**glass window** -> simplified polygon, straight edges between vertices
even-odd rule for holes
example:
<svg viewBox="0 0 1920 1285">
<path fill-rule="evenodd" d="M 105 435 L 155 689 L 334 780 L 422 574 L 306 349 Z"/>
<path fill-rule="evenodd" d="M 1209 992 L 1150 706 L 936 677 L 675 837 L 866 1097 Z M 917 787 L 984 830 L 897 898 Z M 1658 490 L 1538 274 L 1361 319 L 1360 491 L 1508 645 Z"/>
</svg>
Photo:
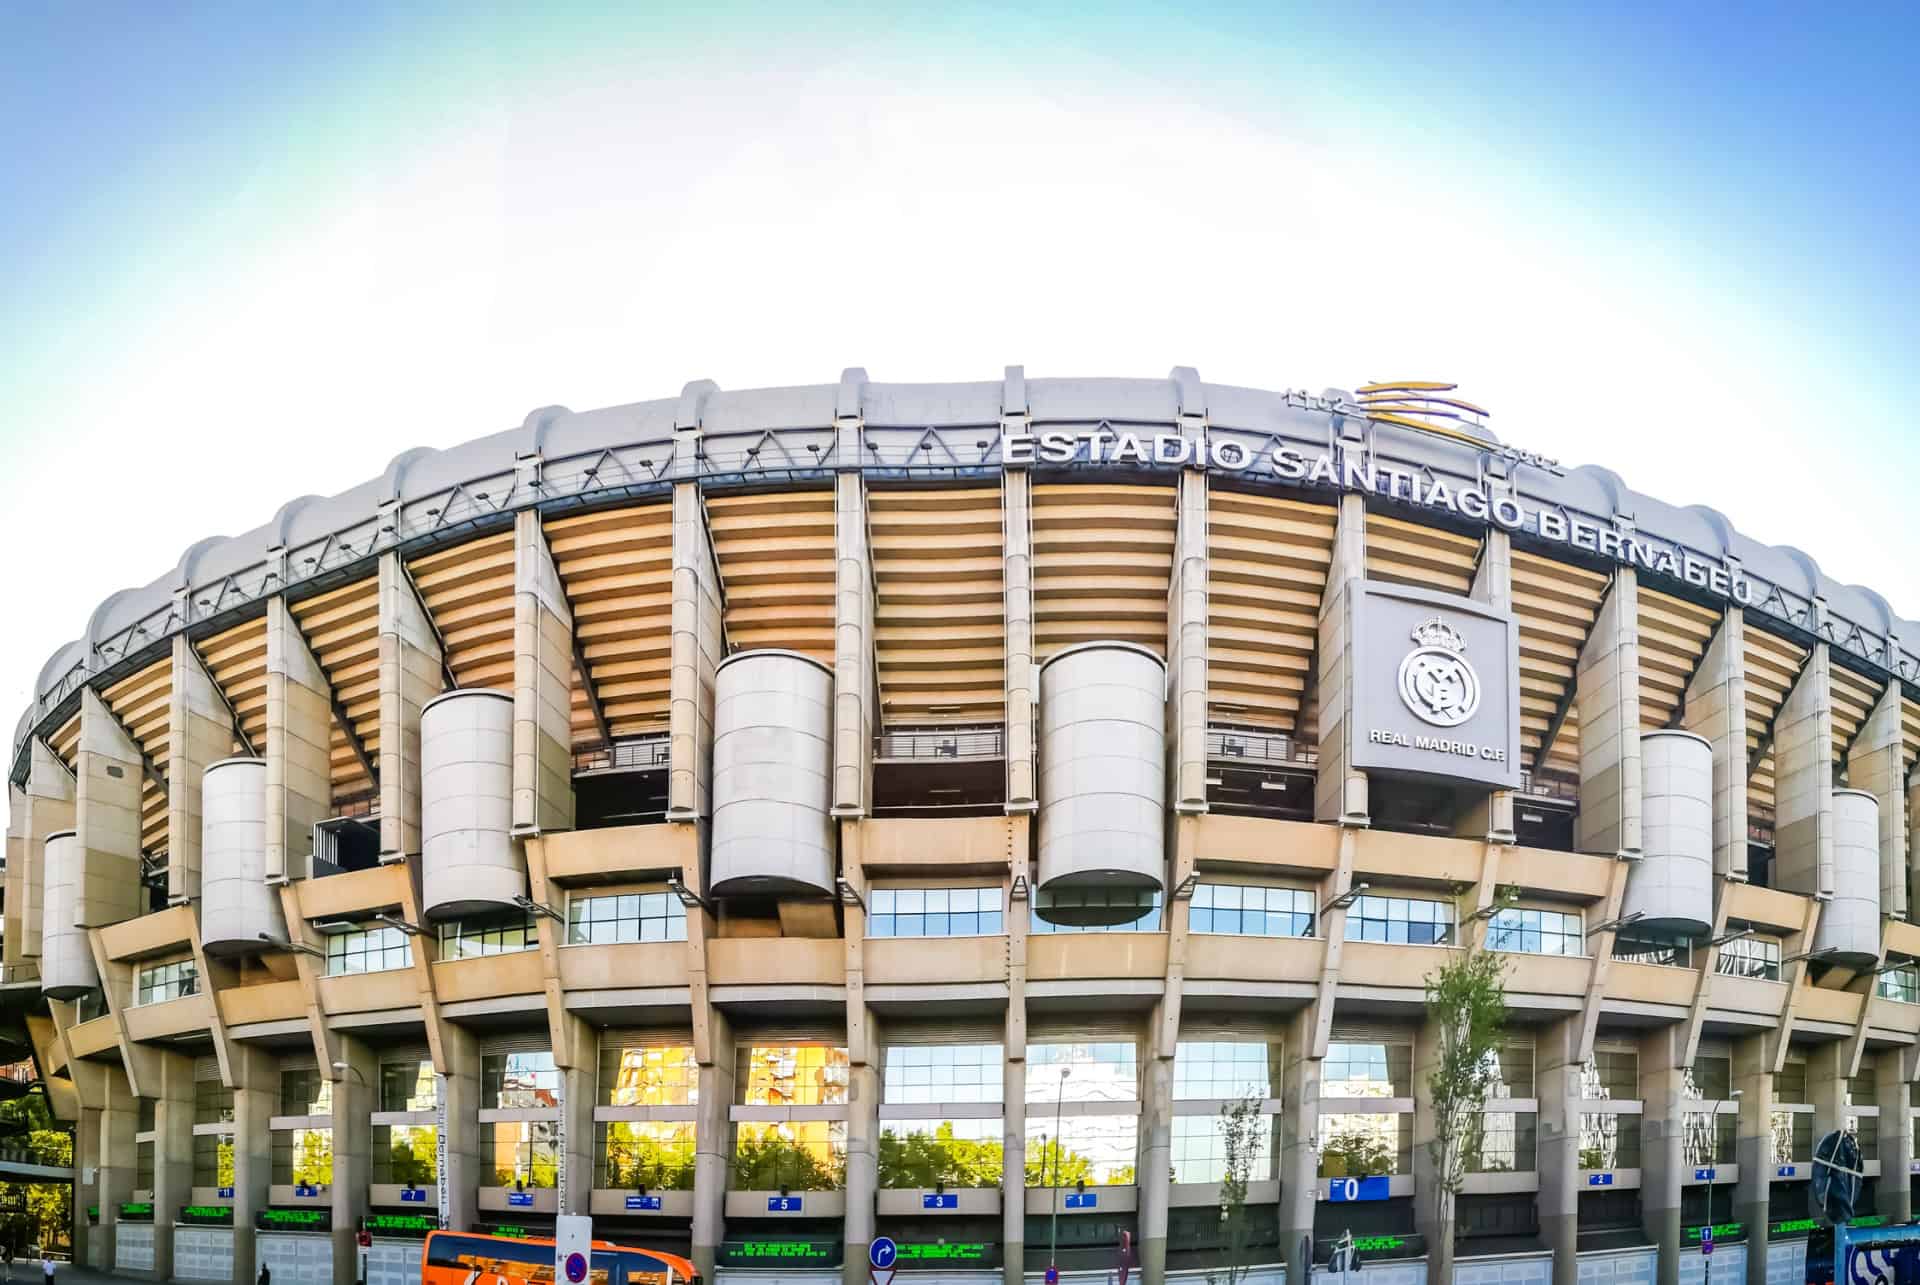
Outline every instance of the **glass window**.
<svg viewBox="0 0 1920 1285">
<path fill-rule="evenodd" d="M 293 1116 L 330 1115 L 332 1082 L 322 1077 L 317 1069 L 283 1071 L 280 1107 L 278 1114 Z"/>
<path fill-rule="evenodd" d="M 201 1124 L 232 1122 L 235 1118 L 234 1111 L 234 1092 L 217 1081 L 196 1081 L 195 1090 L 195 1108 L 194 1123 Z"/>
<path fill-rule="evenodd" d="M 165 963 L 142 966 L 137 972 L 134 1004 L 141 1005 L 163 1002 L 196 994 L 198 990 L 197 966 L 194 960 L 187 959 Z"/>
<path fill-rule="evenodd" d="M 841 1121 L 804 1121 L 737 1124 L 732 1189 L 805 1191 L 834 1190 L 845 1186 L 846 1123 Z"/>
<path fill-rule="evenodd" d="M 569 899 L 567 944 L 603 944 L 637 942 L 684 942 L 686 938 L 686 907 L 670 893 L 662 891 L 573 897 Z"/>
<path fill-rule="evenodd" d="M 446 921 L 439 928 L 440 960 L 445 961 L 518 952 L 538 948 L 538 935 L 531 914 L 515 910 L 506 912 Z"/>
<path fill-rule="evenodd" d="M 1005 1061 L 1003 1046 L 997 1043 L 929 1046 L 890 1046 L 886 1048 L 883 1100 L 887 1104 L 1002 1103 Z"/>
<path fill-rule="evenodd" d="M 504 1109 L 550 1108 L 559 1106 L 559 1074 L 550 1050 L 482 1056 L 482 1107 Z"/>
<path fill-rule="evenodd" d="M 1580 1168 L 1588 1170 L 1609 1170 L 1638 1168 L 1640 1164 L 1640 1116 L 1630 1113 L 1582 1113 L 1580 1131 Z"/>
<path fill-rule="evenodd" d="M 1318 1173 L 1323 1177 L 1359 1177 L 1411 1173 L 1414 1117 L 1411 1113 L 1394 1112 L 1374 1114 L 1329 1114 L 1321 1116 L 1318 1128 L 1322 1146 Z"/>
<path fill-rule="evenodd" d="M 1404 1098 L 1412 1096 L 1412 1048 L 1410 1043 L 1397 1043 L 1335 1040 L 1329 1043 L 1328 1052 L 1323 1064 L 1322 1096 L 1336 1098 L 1347 1097 Z"/>
<path fill-rule="evenodd" d="M 995 935 L 1005 932 L 1001 887 L 968 888 L 874 889 L 869 892 L 870 912 L 866 921 L 868 937 L 925 937 Z"/>
<path fill-rule="evenodd" d="M 1614 940 L 1612 957 L 1623 961 L 1674 967 L 1692 967 L 1692 940 L 1687 938 L 1628 930 L 1618 933 Z"/>
<path fill-rule="evenodd" d="M 1910 1004 L 1920 1003 L 1920 970 L 1911 965 L 1902 965 L 1880 974 L 1877 981 L 1877 995 L 1887 999 Z"/>
<path fill-rule="evenodd" d="M 1173 1096 L 1177 1099 L 1237 1099 L 1249 1095 L 1261 1100 L 1273 1097 L 1272 1085 L 1277 1073 L 1278 1046 L 1262 1042 L 1200 1041 L 1182 1041 L 1177 1044 Z"/>
<path fill-rule="evenodd" d="M 1735 1163 L 1737 1115 L 1730 1113 L 1686 1112 L 1683 1121 L 1683 1165 L 1691 1167 Z"/>
<path fill-rule="evenodd" d="M 1367 941 L 1406 944 L 1447 944 L 1453 940 L 1453 907 L 1451 903 L 1406 897 L 1364 894 L 1347 911 L 1345 936 L 1348 941 Z"/>
<path fill-rule="evenodd" d="M 1689 1099 L 1712 1102 L 1724 1101 L 1731 1096 L 1731 1060 L 1726 1056 L 1697 1056 L 1693 1065 L 1686 1070 L 1682 1096 Z"/>
<path fill-rule="evenodd" d="M 1161 930 L 1161 895 L 1158 890 L 1103 887 L 1087 887 L 1053 891 L 1037 890 L 1033 893 L 1030 932 L 1037 934 L 1069 932 L 1156 932 Z"/>
<path fill-rule="evenodd" d="M 943 1183 L 947 1188 L 999 1188 L 1003 1175 L 1003 1120 L 989 1119 L 887 1121 L 883 1124 L 878 1149 L 879 1185 L 884 1188 L 931 1188 Z"/>
<path fill-rule="evenodd" d="M 1138 1078 L 1136 1045 L 1128 1042 L 1076 1044 L 1029 1044 L 1028 1052 L 1025 1101 L 1042 1105 L 1059 1101 L 1129 1103 L 1138 1099 Z"/>
<path fill-rule="evenodd" d="M 846 1048 L 821 1045 L 755 1045 L 739 1051 L 739 1082 L 742 1105 L 845 1105 L 849 1080 L 848 1054 Z"/>
<path fill-rule="evenodd" d="M 193 1186 L 198 1187 L 220 1188 L 234 1186 L 234 1141 L 232 1135 L 196 1134 L 193 1139 Z"/>
<path fill-rule="evenodd" d="M 329 976 L 364 974 L 410 967 L 413 962 L 410 940 L 400 929 L 389 926 L 379 927 L 328 935 L 326 946 L 326 971 Z"/>
<path fill-rule="evenodd" d="M 1467 1172 L 1486 1173 L 1531 1172 L 1535 1167 L 1536 1115 L 1530 1112 L 1485 1111 L 1469 1121 L 1464 1151 Z"/>
<path fill-rule="evenodd" d="M 1224 1123 L 1218 1115 L 1174 1116 L 1171 1138 L 1173 1181 L 1177 1183 L 1218 1183 L 1225 1177 L 1227 1153 Z M 1254 1158 L 1248 1179 L 1256 1181 L 1275 1176 L 1274 1117 L 1268 1113 L 1254 1117 Z"/>
<path fill-rule="evenodd" d="M 1776 1164 L 1806 1163 L 1812 1159 L 1812 1113 L 1776 1110 L 1771 1113 L 1772 1162 Z"/>
<path fill-rule="evenodd" d="M 1878 1147 L 1878 1118 L 1874 1116 L 1850 1116 L 1847 1120 L 1847 1127 L 1854 1132 L 1861 1150 L 1862 1160 L 1875 1161 L 1879 1160 Z"/>
<path fill-rule="evenodd" d="M 1852 1106 L 1878 1105 L 1878 1097 L 1876 1076 L 1872 1069 L 1868 1069 L 1859 1074 L 1849 1078 L 1847 1088 L 1847 1105 Z"/>
<path fill-rule="evenodd" d="M 1804 1061 L 1788 1060 L 1776 1076 L 1774 1102 L 1797 1104 L 1810 1104 L 1807 1086 L 1807 1067 Z"/>
<path fill-rule="evenodd" d="M 418 1112 L 435 1110 L 437 1106 L 437 1089 L 435 1072 L 431 1060 L 384 1064 L 380 1067 L 380 1110 Z"/>
<path fill-rule="evenodd" d="M 1716 972 L 1722 975 L 1757 978 L 1772 981 L 1780 981 L 1781 949 L 1779 941 L 1754 937 L 1745 937 L 1726 942 L 1721 947 L 1717 957 Z"/>
<path fill-rule="evenodd" d="M 491 1184 L 496 1187 L 523 1187 L 529 1189 L 549 1189 L 557 1186 L 558 1152 L 556 1137 L 557 1123 L 549 1121 L 518 1121 L 514 1122 L 497 1122 L 481 1127 L 487 1131 L 487 1163 Z"/>
<path fill-rule="evenodd" d="M 136 1143 L 136 1169 L 134 1186 L 136 1190 L 151 1192 L 154 1187 L 154 1143 L 149 1141 Z"/>
<path fill-rule="evenodd" d="M 698 1071 L 692 1045 L 657 1045 L 633 1047 L 603 1047 L 600 1055 L 599 1084 L 601 1105 L 614 1106 L 694 1105 L 698 1103 Z"/>
<path fill-rule="evenodd" d="M 1487 943 L 1490 949 L 1514 952 L 1574 956 L 1585 955 L 1583 918 L 1578 914 L 1545 910 L 1508 908 L 1497 911 L 1490 922 Z"/>
<path fill-rule="evenodd" d="M 432 1125 L 385 1125 L 373 1127 L 371 1166 L 371 1182 L 381 1184 L 425 1186 L 436 1181 L 437 1128 Z"/>
<path fill-rule="evenodd" d="M 277 1130 L 272 1134 L 271 1154 L 272 1182 L 278 1185 L 302 1185 L 323 1186 L 331 1183 L 333 1164 L 332 1129 Z"/>
<path fill-rule="evenodd" d="M 641 1186 L 659 1190 L 692 1190 L 694 1177 L 696 1127 L 693 1122 L 617 1121 L 596 1123 L 597 1185 L 604 1188 L 636 1188 Z"/>
<path fill-rule="evenodd" d="M 156 1104 L 154 1099 L 143 1097 L 137 1099 L 136 1132 L 141 1133 L 152 1132 L 156 1126 Z"/>
<path fill-rule="evenodd" d="M 1189 917 L 1190 932 L 1275 937 L 1313 937 L 1316 907 L 1313 893 L 1298 889 L 1256 886 L 1200 883 L 1195 886 Z"/>
<path fill-rule="evenodd" d="M 1072 1187 L 1083 1181 L 1090 1186 L 1133 1184 L 1137 1178 L 1138 1117 L 1133 1115 L 1055 1117 L 1030 1112 L 1026 1120 L 1026 1185 L 1030 1187 Z"/>
<path fill-rule="evenodd" d="M 1636 1052 L 1596 1050 L 1591 1059 L 1582 1069 L 1580 1096 L 1586 1099 L 1631 1101 L 1639 1099 Z"/>
</svg>

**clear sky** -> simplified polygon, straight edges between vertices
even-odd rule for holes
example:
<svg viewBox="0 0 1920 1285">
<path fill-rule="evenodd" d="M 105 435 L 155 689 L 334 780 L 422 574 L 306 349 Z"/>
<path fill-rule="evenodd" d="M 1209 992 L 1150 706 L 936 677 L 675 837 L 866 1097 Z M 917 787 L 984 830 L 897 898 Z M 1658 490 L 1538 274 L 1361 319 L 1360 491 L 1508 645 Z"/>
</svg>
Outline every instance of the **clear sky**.
<svg viewBox="0 0 1920 1285">
<path fill-rule="evenodd" d="M 832 381 L 851 364 L 881 380 L 992 379 L 1010 362 L 1039 375 L 1161 375 L 1178 363 L 1220 382 L 1317 389 L 1381 378 L 1457 379 L 1506 440 L 1573 462 L 1602 463 L 1662 500 L 1716 505 L 1752 537 L 1803 547 L 1835 578 L 1872 585 L 1907 617 L 1920 617 L 1919 447 L 1903 392 L 1920 340 L 1918 24 L 1910 7 L 1442 6 L 944 6 L 933 16 L 857 6 L 593 11 L 577 7 L 207 5 L 97 4 L 0 8 L 0 506 L 8 532 L 6 629 L 0 631 L 0 722 L 9 734 L 39 666 L 113 589 L 156 579 L 196 538 L 258 526 L 287 498 L 353 486 L 411 445 L 447 446 L 518 423 L 536 405 L 591 407 L 672 395 L 692 377 L 735 387 Z"/>
</svg>

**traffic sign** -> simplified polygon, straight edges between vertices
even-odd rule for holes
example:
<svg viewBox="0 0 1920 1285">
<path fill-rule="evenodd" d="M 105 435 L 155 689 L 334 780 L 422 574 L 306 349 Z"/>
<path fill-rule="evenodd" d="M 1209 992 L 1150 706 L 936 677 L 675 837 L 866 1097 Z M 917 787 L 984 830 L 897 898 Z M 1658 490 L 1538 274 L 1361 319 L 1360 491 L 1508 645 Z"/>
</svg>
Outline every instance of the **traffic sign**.
<svg viewBox="0 0 1920 1285">
<path fill-rule="evenodd" d="M 567 1255 L 564 1266 L 564 1272 L 566 1279 L 574 1285 L 579 1285 L 585 1279 L 587 1271 L 587 1261 L 584 1255 L 576 1251 Z"/>
<path fill-rule="evenodd" d="M 1059 1273 L 1056 1266 L 1049 1265 L 1045 1273 L 1045 1285 L 1059 1285 Z"/>
<path fill-rule="evenodd" d="M 869 1262 L 872 1267 L 879 1270 L 885 1270 L 894 1267 L 898 1252 L 896 1242 L 888 1236 L 878 1236 L 871 1241 L 869 1247 Z"/>
</svg>

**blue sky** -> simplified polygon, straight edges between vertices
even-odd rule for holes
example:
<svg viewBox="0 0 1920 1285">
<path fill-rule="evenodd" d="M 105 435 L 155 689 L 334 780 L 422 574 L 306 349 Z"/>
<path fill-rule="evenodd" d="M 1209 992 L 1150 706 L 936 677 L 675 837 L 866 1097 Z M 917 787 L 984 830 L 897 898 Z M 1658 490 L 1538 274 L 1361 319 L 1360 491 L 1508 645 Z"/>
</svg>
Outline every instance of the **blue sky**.
<svg viewBox="0 0 1920 1285">
<path fill-rule="evenodd" d="M 0 504 L 15 528 L 16 626 L 0 644 L 0 705 L 17 710 L 40 663 L 112 589 L 158 577 L 194 539 L 258 525 L 286 498 L 354 485 L 410 445 L 444 446 L 510 425 L 537 405 L 593 406 L 670 395 L 692 377 L 734 386 L 829 381 L 856 363 L 877 379 L 992 378 L 1010 361 L 1039 374 L 1157 375 L 1184 363 L 1219 381 L 1317 389 L 1384 377 L 1457 379 L 1506 439 L 1572 462 L 1603 463 L 1663 500 L 1715 504 L 1754 537 L 1804 547 L 1836 578 L 1868 584 L 1920 618 L 1910 483 L 1920 459 L 1901 396 L 1918 335 L 1916 18 L 1900 9 L 1447 6 L 949 7 L 937 13 L 703 5 L 698 13 L 445 7 L 45 6 L 0 12 L 0 397 Z"/>
</svg>

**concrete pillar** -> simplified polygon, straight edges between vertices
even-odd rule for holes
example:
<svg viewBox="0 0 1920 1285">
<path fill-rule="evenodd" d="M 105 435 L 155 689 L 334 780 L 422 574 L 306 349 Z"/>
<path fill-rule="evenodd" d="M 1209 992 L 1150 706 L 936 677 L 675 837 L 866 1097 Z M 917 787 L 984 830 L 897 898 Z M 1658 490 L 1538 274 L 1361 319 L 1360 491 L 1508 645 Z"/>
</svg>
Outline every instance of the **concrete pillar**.
<svg viewBox="0 0 1920 1285">
<path fill-rule="evenodd" d="M 137 916 L 145 911 L 144 890 L 140 881 L 144 768 L 141 751 L 93 689 L 82 689 L 81 734 L 77 759 L 76 827 L 82 855 L 76 922 L 85 927 L 102 927 Z"/>
<path fill-rule="evenodd" d="M 226 705 L 203 664 L 184 634 L 175 635 L 172 642 L 168 756 L 168 806 L 169 898 L 175 901 L 199 897 L 201 876 L 201 780 L 205 767 L 233 753 L 234 736 Z"/>
<path fill-rule="evenodd" d="M 1003 583 L 1005 650 L 1005 689 L 1006 810 L 1010 813 L 1030 813 L 1037 808 L 1034 713 L 1037 700 L 1037 673 L 1034 661 L 1031 502 L 1030 476 L 1024 464 L 1008 464 L 1002 469 Z M 1025 433 L 1030 426 L 1023 371 L 1021 367 L 1007 367 L 1003 384 L 1001 426 L 1003 438 L 1010 433 Z M 1009 1282 L 1019 1266 L 1009 1253 Z"/>
<path fill-rule="evenodd" d="M 306 877 L 313 848 L 312 825 L 331 814 L 331 689 L 326 676 L 313 656 L 283 598 L 275 597 L 268 602 L 267 629 L 266 772 L 266 869 L 268 877 Z"/>
<path fill-rule="evenodd" d="M 1415 1193 L 1414 1207 L 1416 1230 L 1427 1239 L 1430 1266 L 1442 1274 L 1452 1262 L 1456 1220 L 1452 1206 L 1442 1209 L 1440 1180 L 1431 1150 L 1438 1133 L 1434 1100 L 1430 1081 L 1441 1053 L 1441 1027 L 1430 1018 L 1418 1029 L 1414 1041 L 1413 1089 L 1415 1133 L 1412 1160 Z"/>
<path fill-rule="evenodd" d="M 77 786 L 75 776 L 45 741 L 35 736 L 29 742 L 29 773 L 26 785 L 26 840 L 21 899 L 18 904 L 21 921 L 20 952 L 24 958 L 37 960 L 41 954 L 44 923 L 45 845 L 48 835 L 75 829 Z M 16 905 L 9 891 L 7 903 L 10 912 Z"/>
<path fill-rule="evenodd" d="M 730 1025 L 717 1009 L 709 1017 L 708 1057 L 698 1065 L 699 1109 L 696 1131 L 695 1183 L 690 1256 L 703 1280 L 714 1281 L 716 1253 L 725 1231 L 725 1202 L 733 1153 L 733 1132 L 729 1109 L 737 1101 L 735 1051 Z"/>
<path fill-rule="evenodd" d="M 1908 912 L 1908 823 L 1905 814 L 1905 753 L 1902 732 L 1902 689 L 1900 681 L 1892 681 L 1855 737 L 1846 762 L 1848 786 L 1873 793 L 1880 805 L 1881 913 L 1904 919 Z"/>
<path fill-rule="evenodd" d="M 101 1202 L 100 1166 L 104 1157 L 102 1132 L 104 1111 L 98 1107 L 81 1107 L 74 1121 L 73 1146 L 75 1173 L 72 1216 L 72 1262 L 97 1270 L 107 1270 L 108 1237 L 100 1233 L 100 1227 L 105 1225 L 104 1210 L 97 1226 L 89 1219 L 87 1211 L 90 1206 L 98 1208 Z"/>
<path fill-rule="evenodd" d="M 1469 598 L 1506 612 L 1512 611 L 1511 538 L 1505 530 L 1490 527 L 1484 537 Z M 1493 790 L 1464 811 L 1456 820 L 1454 829 L 1457 835 L 1504 844 L 1514 844 L 1514 791 Z M 1489 477 L 1489 488 L 1494 494 L 1511 495 L 1511 485 L 1504 476 Z M 1505 462 L 1490 458 L 1488 463 L 1505 467 Z"/>
<path fill-rule="evenodd" d="M 5 855 L 4 892 L 0 897 L 4 918 L 4 928 L 0 930 L 0 963 L 9 973 L 21 963 L 24 931 L 22 917 L 25 895 L 23 884 L 27 871 L 27 854 L 28 803 L 25 789 L 8 782 L 8 825 Z"/>
<path fill-rule="evenodd" d="M 97 1196 L 101 1219 L 95 1229 L 98 1245 L 92 1248 L 90 1261 L 105 1271 L 116 1267 L 116 1225 L 120 1203 L 131 1200 L 136 1174 L 136 1131 L 138 1127 L 139 1104 L 124 1076 L 115 1070 L 105 1076 L 107 1091 L 104 1107 L 99 1111 Z"/>
<path fill-rule="evenodd" d="M 1770 1035 L 1759 1034 L 1735 1041 L 1732 1058 L 1734 1086 L 1740 1090 L 1736 1151 L 1740 1177 L 1734 1194 L 1733 1218 L 1745 1225 L 1747 1232 L 1747 1285 L 1768 1285 L 1767 1263 L 1769 1183 L 1773 1150 L 1771 1124 L 1774 1078 L 1768 1050 Z"/>
<path fill-rule="evenodd" d="M 1844 1128 L 1847 1114 L 1849 1053 L 1849 1040 L 1837 1040 L 1810 1046 L 1806 1050 L 1805 1074 L 1808 1094 L 1814 1108 L 1812 1134 L 1815 1146 L 1826 1133 Z"/>
<path fill-rule="evenodd" d="M 270 1204 L 271 1168 L 271 1140 L 270 1119 L 278 1110 L 278 1065 L 264 1050 L 235 1044 L 232 1062 L 234 1101 L 234 1222 L 233 1285 L 249 1285 L 255 1278 L 256 1238 L 255 1215 Z"/>
<path fill-rule="evenodd" d="M 1313 1057 L 1315 1022 L 1311 1005 L 1300 1010 L 1290 1022 L 1283 1046 L 1284 1074 L 1283 1109 L 1279 1119 L 1279 1232 L 1286 1265 L 1286 1278 L 1291 1281 L 1306 1281 L 1311 1263 L 1300 1254 L 1303 1238 L 1310 1246 L 1319 1184 L 1317 1156 L 1322 1059 Z"/>
<path fill-rule="evenodd" d="M 1575 681 L 1575 706 L 1579 721 L 1580 807 L 1576 822 L 1575 847 L 1579 852 L 1636 856 L 1641 852 L 1642 782 L 1640 743 L 1637 582 L 1633 568 L 1619 567 L 1578 660 Z"/>
<path fill-rule="evenodd" d="M 1705 738 L 1713 749 L 1713 829 L 1716 875 L 1745 881 L 1748 873 L 1748 749 L 1746 716 L 1743 609 L 1728 607 L 1685 693 L 1681 727 Z"/>
<path fill-rule="evenodd" d="M 1138 1184 L 1137 1247 L 1142 1285 L 1164 1285 L 1168 1247 L 1172 1125 L 1175 1059 L 1172 1050 L 1152 1035 L 1159 1022 L 1154 1021 L 1142 1046 L 1146 1054 L 1141 1069 L 1140 1150 L 1136 1175 Z"/>
<path fill-rule="evenodd" d="M 172 1053 L 154 1053 L 158 1071 L 154 1109 L 154 1267 L 156 1280 L 165 1281 L 173 1277 L 173 1232 L 179 1208 L 192 1203 L 193 1156 L 195 1096 L 195 1070 L 193 1057 Z"/>
<path fill-rule="evenodd" d="M 1315 790 L 1315 815 L 1318 820 L 1363 825 L 1369 818 L 1367 778 L 1354 764 L 1353 692 L 1352 657 L 1355 642 L 1359 587 L 1365 576 L 1365 507 L 1359 494 L 1345 494 L 1339 499 L 1331 561 L 1319 614 L 1317 664 L 1318 704 L 1318 771 Z"/>
<path fill-rule="evenodd" d="M 1891 1223 L 1905 1223 L 1913 1218 L 1910 1173 L 1913 1150 L 1909 1125 L 1908 1086 L 1902 1075 L 1902 1064 L 1906 1059 L 1903 1049 L 1885 1050 L 1874 1060 L 1872 1070 L 1879 1109 L 1878 1126 L 1878 1147 L 1881 1176 L 1878 1183 L 1878 1211 Z"/>
<path fill-rule="evenodd" d="M 438 1091 L 442 1096 L 441 1128 L 445 1129 L 445 1184 L 447 1204 L 440 1213 L 445 1227 L 470 1230 L 477 1222 L 477 1191 L 482 1182 L 483 1161 L 478 1118 L 481 1095 L 480 1056 L 477 1043 L 469 1031 L 452 1023 L 444 1023 L 441 1036 L 448 1069 L 437 1074 Z"/>
<path fill-rule="evenodd" d="M 1542 1240 L 1553 1254 L 1553 1285 L 1576 1285 L 1577 1277 L 1580 1112 L 1579 1107 L 1583 1066 L 1579 1048 L 1582 1024 L 1578 1017 L 1569 1017 L 1542 1029 L 1536 1039 L 1536 1092 L 1537 1096 L 1536 1163 L 1539 1185 L 1537 1203 Z"/>
<path fill-rule="evenodd" d="M 562 1115 L 565 1140 L 562 1157 L 560 1213 L 589 1214 L 595 1172 L 594 1133 L 594 1112 L 599 1051 L 598 1031 L 571 1014 L 566 1020 L 572 1029 L 569 1040 L 574 1064 L 560 1069 Z"/>
<path fill-rule="evenodd" d="M 524 510 L 515 516 L 515 644 L 513 766 L 513 827 L 515 834 L 535 834 L 572 829 L 574 818 L 571 748 L 571 680 L 574 650 L 572 614 L 537 511 Z"/>
<path fill-rule="evenodd" d="M 1684 1165 L 1686 1061 L 1684 1043 L 1684 1024 L 1672 1024 L 1647 1033 L 1639 1042 L 1639 1086 L 1644 1109 L 1641 1118 L 1641 1211 L 1643 1230 L 1658 1249 L 1657 1285 L 1677 1285 L 1679 1278 L 1682 1174 Z"/>
<path fill-rule="evenodd" d="M 445 689 L 443 654 L 439 639 L 397 552 L 382 554 L 378 571 L 379 615 L 379 744 L 380 852 L 384 860 L 421 852 L 420 813 L 420 723 L 422 706 Z"/>
<path fill-rule="evenodd" d="M 874 589 L 864 477 L 855 469 L 836 475 L 836 589 L 833 740 L 834 750 L 832 812 L 835 817 L 854 818 L 866 815 L 871 791 L 872 749 L 879 704 L 874 645 Z M 857 419 L 841 428 L 842 439 L 859 437 L 860 427 Z M 861 457 L 856 440 L 853 452 L 841 451 L 840 459 L 856 461 Z"/>
<path fill-rule="evenodd" d="M 372 1159 L 370 1116 L 377 1106 L 378 1060 L 374 1051 L 359 1038 L 341 1036 L 339 1046 L 345 1069 L 321 1067 L 322 1076 L 333 1076 L 332 1107 L 333 1178 L 332 1189 L 332 1285 L 354 1285 L 358 1277 L 357 1232 L 368 1209 Z"/>
<path fill-rule="evenodd" d="M 1826 897 L 1833 890 L 1832 711 L 1828 643 L 1816 643 L 1806 664 L 1775 717 L 1773 748 L 1776 812 L 1772 885 L 1781 890 Z"/>
<path fill-rule="evenodd" d="M 846 1285 L 864 1285 L 870 1279 L 866 1248 L 876 1233 L 878 1102 L 880 1094 L 880 1068 L 876 1057 L 850 1066 L 849 1077 L 846 1179 L 845 1196 L 843 1279 Z"/>
<path fill-rule="evenodd" d="M 673 488 L 673 584 L 670 677 L 670 765 L 668 819 L 687 822 L 710 815 L 710 789 L 714 672 L 725 653 L 723 591 L 706 521 L 703 499 L 697 483 L 683 482 Z"/>
<path fill-rule="evenodd" d="M 1004 1023 L 1002 1229 L 1004 1285 L 1024 1285 L 1026 1128 L 1025 1091 L 1027 1040 L 1027 949 L 1030 924 L 1028 901 L 1011 899 L 1011 876 L 1028 870 L 1028 818 L 1018 816 L 1009 821 L 1010 866 L 1006 886 L 1008 961 L 1008 1000 Z"/>
</svg>

